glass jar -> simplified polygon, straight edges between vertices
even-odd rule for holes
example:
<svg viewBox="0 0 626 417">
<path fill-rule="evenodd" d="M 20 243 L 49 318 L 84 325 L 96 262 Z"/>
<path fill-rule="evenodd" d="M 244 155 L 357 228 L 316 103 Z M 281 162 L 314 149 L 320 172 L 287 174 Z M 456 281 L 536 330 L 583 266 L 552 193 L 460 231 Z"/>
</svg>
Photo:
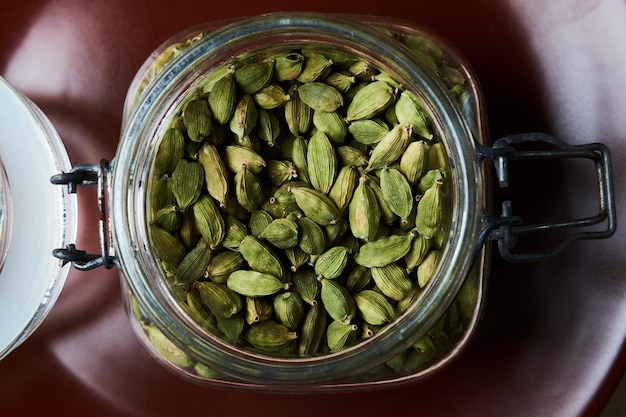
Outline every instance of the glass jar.
<svg viewBox="0 0 626 417">
<path fill-rule="evenodd" d="M 484 302 L 490 254 L 489 240 L 498 240 L 501 253 L 509 260 L 532 260 L 557 254 L 567 243 L 580 238 L 603 238 L 612 235 L 615 225 L 608 149 L 598 144 L 572 147 L 545 135 L 533 134 L 503 138 L 488 148 L 483 101 L 475 75 L 456 50 L 439 37 L 414 24 L 385 18 L 297 13 L 278 13 L 191 28 L 167 41 L 142 65 L 129 90 L 125 105 L 120 145 L 113 161 L 59 170 L 52 183 L 69 185 L 70 194 L 78 185 L 96 184 L 99 190 L 101 254 L 85 254 L 71 245 L 54 251 L 55 256 L 84 270 L 99 266 L 120 268 L 123 294 L 133 329 L 151 354 L 168 368 L 197 382 L 226 387 L 272 391 L 338 391 L 390 386 L 423 379 L 442 369 L 462 353 L 478 326 Z M 216 73 L 227 74 L 232 63 L 251 62 L 256 58 L 286 51 L 301 51 L 308 49 L 335 54 L 348 54 L 370 64 L 375 78 L 393 86 L 394 95 L 407 90 L 418 96 L 435 138 L 429 149 L 437 148 L 435 168 L 445 168 L 447 208 L 444 232 L 430 242 L 440 252 L 427 281 L 411 284 L 417 295 L 384 326 L 368 326 L 363 319 L 357 326 L 358 337 L 341 349 L 324 349 L 313 355 L 265 350 L 230 341 L 210 328 L 218 326 L 202 323 L 187 301 L 190 285 L 172 285 L 172 269 L 155 248 L 152 224 L 154 219 L 151 205 L 156 175 L 155 163 L 166 130 L 178 123 L 184 108 L 193 99 L 208 94 Z M 499 185 L 507 186 L 507 160 L 557 156 L 591 158 L 599 169 L 600 213 L 592 218 L 560 222 L 553 225 L 527 226 L 511 213 L 510 204 L 504 203 L 502 216 L 492 217 L 490 172 L 485 161 L 494 161 Z M 515 236 L 537 229 L 576 227 L 608 222 L 607 230 L 575 233 L 549 254 L 513 254 Z M 540 143 L 554 150 L 516 151 L 514 146 L 521 142 Z M 210 306 L 205 306 L 209 321 L 214 320 Z M 371 292 L 385 291 L 369 283 Z M 196 281 L 211 281 L 209 276 Z"/>
</svg>

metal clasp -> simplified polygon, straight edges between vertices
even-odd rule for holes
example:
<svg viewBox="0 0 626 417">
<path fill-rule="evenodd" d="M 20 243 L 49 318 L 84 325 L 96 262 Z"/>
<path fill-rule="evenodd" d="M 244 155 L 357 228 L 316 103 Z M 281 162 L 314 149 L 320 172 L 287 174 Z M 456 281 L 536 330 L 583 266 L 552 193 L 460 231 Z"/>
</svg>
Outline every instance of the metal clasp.
<svg viewBox="0 0 626 417">
<path fill-rule="evenodd" d="M 67 185 L 69 193 L 76 193 L 79 185 L 98 185 L 97 193 L 99 214 L 99 237 L 101 250 L 101 254 L 90 254 L 76 248 L 75 244 L 68 244 L 66 248 L 53 249 L 53 256 L 63 260 L 64 264 L 70 262 L 77 269 L 85 271 L 102 266 L 109 269 L 118 264 L 112 250 L 109 217 L 107 211 L 108 184 L 111 167 L 110 161 L 104 159 L 98 164 L 86 164 L 74 166 L 70 172 L 58 174 L 51 177 L 51 183 L 59 185 Z"/>
<path fill-rule="evenodd" d="M 492 240 L 497 240 L 500 253 L 508 261 L 522 262 L 544 260 L 558 255 L 574 241 L 582 239 L 599 239 L 611 237 L 616 229 L 616 215 L 610 154 L 609 150 L 605 145 L 598 143 L 579 145 L 571 145 L 543 133 L 526 133 L 503 137 L 495 142 L 492 148 L 479 145 L 478 154 L 484 160 L 493 160 L 499 185 L 503 188 L 509 185 L 508 161 L 514 160 L 577 158 L 591 159 L 595 163 L 599 192 L 599 209 L 596 215 L 588 217 L 541 224 L 525 225 L 522 219 L 513 215 L 512 202 L 508 200 L 502 203 L 502 215 L 498 218 L 485 216 L 482 237 Z M 569 229 L 574 231 L 564 238 L 551 250 L 545 252 L 525 253 L 512 253 L 518 236 L 546 230 L 563 230 Z M 531 142 L 546 144 L 552 149 L 545 150 L 518 150 L 513 146 Z M 605 230 L 588 231 L 579 229 L 599 224 L 606 222 Z"/>
</svg>

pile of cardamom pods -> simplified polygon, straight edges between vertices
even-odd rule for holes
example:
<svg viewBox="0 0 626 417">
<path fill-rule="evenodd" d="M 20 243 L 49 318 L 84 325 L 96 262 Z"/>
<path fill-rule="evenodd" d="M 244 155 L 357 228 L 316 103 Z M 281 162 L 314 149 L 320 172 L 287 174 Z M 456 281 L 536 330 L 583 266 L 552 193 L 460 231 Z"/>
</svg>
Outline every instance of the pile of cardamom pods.
<svg viewBox="0 0 626 417">
<path fill-rule="evenodd" d="M 150 173 L 152 180 L 148 201 L 151 245 L 163 269 L 165 281 L 182 309 L 204 330 L 242 348 L 280 357 L 310 357 L 339 351 L 371 337 L 402 314 L 418 299 L 437 267 L 447 236 L 450 218 L 449 172 L 444 148 L 419 93 L 406 88 L 387 73 L 357 56 L 342 51 L 296 47 L 288 50 L 260 52 L 232 59 L 204 76 L 183 101 L 177 114 L 163 131 Z M 451 88 L 461 88 L 464 81 L 457 71 L 447 66 Z"/>
</svg>

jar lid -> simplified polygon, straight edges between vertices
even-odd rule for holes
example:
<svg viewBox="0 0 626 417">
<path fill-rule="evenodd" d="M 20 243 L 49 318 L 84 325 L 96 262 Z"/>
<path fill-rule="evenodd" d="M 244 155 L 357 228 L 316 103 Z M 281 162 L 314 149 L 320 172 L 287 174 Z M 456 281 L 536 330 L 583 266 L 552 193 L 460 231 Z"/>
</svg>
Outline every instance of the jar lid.
<svg viewBox="0 0 626 417">
<path fill-rule="evenodd" d="M 26 339 L 41 323 L 56 301 L 65 281 L 69 268 L 52 255 L 53 248 L 66 247 L 66 241 L 73 242 L 76 236 L 77 216 L 77 204 L 75 195 L 68 194 L 66 189 L 50 183 L 51 176 L 71 169 L 70 161 L 59 136 L 46 116 L 31 101 L 16 90 L 0 76 L 0 162 L 0 360 Z"/>
</svg>

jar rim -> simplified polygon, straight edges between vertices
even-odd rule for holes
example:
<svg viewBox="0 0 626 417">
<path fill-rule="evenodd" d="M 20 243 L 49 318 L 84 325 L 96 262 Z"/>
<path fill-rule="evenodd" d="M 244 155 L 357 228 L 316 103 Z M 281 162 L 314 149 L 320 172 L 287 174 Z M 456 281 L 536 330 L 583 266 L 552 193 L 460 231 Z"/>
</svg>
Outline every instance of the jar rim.
<svg viewBox="0 0 626 417">
<path fill-rule="evenodd" d="M 245 379 L 262 382 L 268 380 L 279 383 L 308 383 L 346 376 L 356 365 L 377 364 L 404 347 L 396 330 L 404 337 L 417 339 L 433 324 L 453 299 L 473 264 L 472 254 L 477 246 L 483 190 L 480 167 L 471 133 L 459 110 L 438 82 L 414 57 L 371 27 L 341 17 L 309 13 L 273 13 L 241 20 L 210 33 L 171 63 L 154 81 L 129 119 L 115 160 L 111 196 L 113 207 L 113 237 L 121 267 L 133 293 L 140 298 L 153 293 L 155 289 L 146 274 L 151 272 L 137 263 L 138 255 L 145 248 L 145 221 L 136 222 L 136 216 L 144 212 L 141 187 L 150 161 L 138 155 L 151 137 L 145 125 L 152 124 L 154 130 L 161 121 L 159 113 L 177 106 L 171 101 L 163 105 L 163 97 L 175 89 L 183 89 L 199 76 L 195 68 L 199 65 L 217 65 L 220 56 L 233 56 L 249 47 L 251 39 L 292 41 L 295 33 L 303 34 L 314 40 L 323 35 L 336 42 L 340 39 L 370 56 L 382 67 L 394 66 L 402 77 L 418 85 L 436 117 L 443 134 L 454 173 L 455 193 L 452 232 L 439 268 L 440 272 L 425 292 L 419 310 L 404 315 L 373 341 L 364 342 L 355 347 L 321 357 L 288 359 L 260 356 L 231 346 L 215 338 L 208 343 L 188 334 L 194 330 L 184 321 L 176 318 L 176 308 L 150 305 L 154 300 L 145 299 L 150 316 L 165 329 L 174 329 L 169 335 L 213 361 L 219 371 Z M 394 349 L 381 351 L 381 345 Z M 167 314 L 160 314 L 163 307 Z"/>
</svg>

